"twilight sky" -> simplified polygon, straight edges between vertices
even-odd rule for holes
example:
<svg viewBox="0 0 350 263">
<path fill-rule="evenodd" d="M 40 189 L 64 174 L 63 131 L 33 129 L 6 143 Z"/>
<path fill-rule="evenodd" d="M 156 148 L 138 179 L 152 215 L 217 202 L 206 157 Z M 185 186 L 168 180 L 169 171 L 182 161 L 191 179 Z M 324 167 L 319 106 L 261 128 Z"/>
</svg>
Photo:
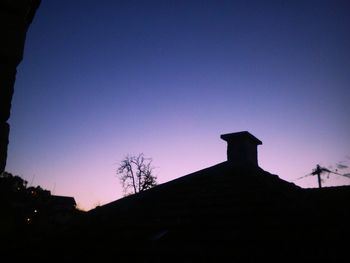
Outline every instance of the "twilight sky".
<svg viewBox="0 0 350 263">
<path fill-rule="evenodd" d="M 21 176 L 34 186 L 39 185 L 55 194 L 74 196 L 79 206 L 86 210 L 122 197 L 123 193 L 115 172 L 121 159 L 127 154 L 143 153 L 152 158 L 159 184 L 226 160 L 226 143 L 220 139 L 220 134 L 247 130 L 264 142 L 259 148 L 259 163 L 262 168 L 302 187 L 317 187 L 317 179 L 311 176 L 300 180 L 295 179 L 311 172 L 317 163 L 335 170 L 338 163 L 350 165 L 350 2 L 346 0 L 284 1 L 192 1 L 188 0 L 168 1 L 103 1 L 43 0 L 28 32 L 23 62 L 19 65 L 10 121 L 11 129 L 7 171 Z M 350 184 L 350 179 L 331 174 L 324 185 Z"/>
</svg>

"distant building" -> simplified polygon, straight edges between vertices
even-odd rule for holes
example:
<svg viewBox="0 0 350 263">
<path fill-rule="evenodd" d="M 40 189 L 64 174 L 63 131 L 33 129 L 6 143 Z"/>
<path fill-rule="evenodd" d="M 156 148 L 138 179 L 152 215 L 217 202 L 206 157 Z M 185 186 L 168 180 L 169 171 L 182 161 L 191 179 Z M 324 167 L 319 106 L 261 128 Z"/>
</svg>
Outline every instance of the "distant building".
<svg viewBox="0 0 350 263">
<path fill-rule="evenodd" d="M 76 203 L 74 197 L 63 196 L 51 195 L 49 199 L 48 200 L 47 207 L 49 214 L 50 217 L 53 222 L 56 223 L 62 224 L 67 222 L 72 219 L 72 217 L 76 215 Z"/>
<path fill-rule="evenodd" d="M 49 199 L 49 206 L 52 207 L 52 210 L 59 211 L 70 211 L 75 209 L 76 207 L 76 203 L 74 197 L 63 196 L 51 195 Z"/>
</svg>

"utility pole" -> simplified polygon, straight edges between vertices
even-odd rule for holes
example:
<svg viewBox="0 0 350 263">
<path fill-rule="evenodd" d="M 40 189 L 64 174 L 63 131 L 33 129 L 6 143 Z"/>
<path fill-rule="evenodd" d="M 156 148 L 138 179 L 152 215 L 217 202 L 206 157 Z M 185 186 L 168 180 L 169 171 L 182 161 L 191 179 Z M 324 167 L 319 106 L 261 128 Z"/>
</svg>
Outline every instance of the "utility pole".
<svg viewBox="0 0 350 263">
<path fill-rule="evenodd" d="M 304 178 L 311 175 L 317 175 L 318 183 L 319 188 L 322 188 L 322 185 L 321 174 L 325 172 L 329 174 L 335 174 L 349 178 L 350 178 L 350 174 L 341 174 L 337 172 L 337 169 L 335 172 L 321 166 L 317 164 L 315 169 L 313 169 L 312 173 L 305 175 L 296 179 L 297 180 Z"/>
<path fill-rule="evenodd" d="M 317 175 L 319 188 L 322 188 L 321 179 L 321 173 L 325 170 L 323 169 L 318 165 L 317 165 L 315 170 L 311 173 L 313 175 Z"/>
</svg>

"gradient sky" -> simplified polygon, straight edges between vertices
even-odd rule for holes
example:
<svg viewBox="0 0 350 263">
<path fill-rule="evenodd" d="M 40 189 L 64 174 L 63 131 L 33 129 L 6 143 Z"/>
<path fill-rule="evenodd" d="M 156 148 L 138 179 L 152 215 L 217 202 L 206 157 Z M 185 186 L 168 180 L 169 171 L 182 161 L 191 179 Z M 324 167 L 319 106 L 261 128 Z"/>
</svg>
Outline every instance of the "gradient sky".
<svg viewBox="0 0 350 263">
<path fill-rule="evenodd" d="M 264 142 L 259 148 L 259 163 L 262 168 L 302 187 L 317 187 L 317 179 L 311 176 L 300 180 L 295 179 L 311 172 L 317 163 L 334 170 L 339 162 L 350 165 L 350 2 L 333 0 L 297 1 L 129 1 L 93 1 L 43 0 L 27 35 L 24 59 L 18 68 L 11 118 L 11 130 L 7 171 L 21 176 L 33 185 L 39 185 L 55 194 L 74 196 L 79 206 L 85 210 L 121 198 L 123 193 L 115 172 L 121 159 L 127 154 L 143 153 L 152 158 L 159 184 L 226 160 L 226 143 L 220 139 L 220 134 L 247 130 Z M 350 179 L 332 174 L 324 185 L 350 184 Z"/>
</svg>

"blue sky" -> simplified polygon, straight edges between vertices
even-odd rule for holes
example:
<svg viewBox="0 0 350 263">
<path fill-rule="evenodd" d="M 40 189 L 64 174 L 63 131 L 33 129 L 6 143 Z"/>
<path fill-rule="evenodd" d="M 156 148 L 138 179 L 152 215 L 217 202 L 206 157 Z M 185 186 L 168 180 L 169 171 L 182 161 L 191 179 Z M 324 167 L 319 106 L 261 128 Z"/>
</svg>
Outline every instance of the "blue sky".
<svg viewBox="0 0 350 263">
<path fill-rule="evenodd" d="M 350 164 L 349 116 L 350 82 L 350 5 L 348 1 L 99 1 L 59 1 L 47 0 L 42 2 L 27 35 L 24 59 L 18 68 L 11 118 L 11 130 L 7 170 L 52 191 L 57 194 L 74 196 L 81 207 L 87 209 L 122 197 L 122 188 L 115 174 L 119 161 L 127 154 L 143 153 L 153 158 L 159 182 L 164 182 L 226 160 L 226 144 L 218 137 L 224 133 L 247 130 L 264 142 L 259 148 L 259 164 L 263 169 L 279 175 L 283 180 L 292 181 L 309 172 L 318 164 L 333 168 L 340 162 Z M 326 185 L 349 184 L 349 179 L 333 176 L 325 181 Z M 317 187 L 317 179 L 312 177 L 294 182 L 303 187 Z"/>
</svg>

